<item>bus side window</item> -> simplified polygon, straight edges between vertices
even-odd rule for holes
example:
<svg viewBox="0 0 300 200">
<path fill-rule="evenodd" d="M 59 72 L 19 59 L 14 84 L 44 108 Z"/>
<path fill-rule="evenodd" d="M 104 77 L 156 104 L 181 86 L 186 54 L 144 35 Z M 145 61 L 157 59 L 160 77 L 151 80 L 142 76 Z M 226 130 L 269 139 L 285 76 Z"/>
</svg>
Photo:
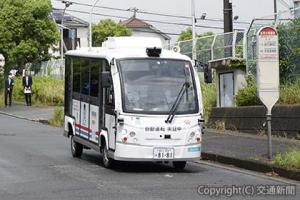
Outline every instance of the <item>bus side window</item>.
<svg viewBox="0 0 300 200">
<path fill-rule="evenodd" d="M 73 92 L 80 93 L 80 82 L 81 76 L 80 63 L 81 63 L 79 58 L 73 58 Z"/>
<path fill-rule="evenodd" d="M 89 95 L 90 91 L 90 68 L 89 70 L 90 60 L 88 59 L 84 59 L 82 63 L 81 64 L 81 94 L 88 95 Z"/>
<path fill-rule="evenodd" d="M 99 84 L 100 72 L 99 74 L 100 69 L 100 65 L 98 60 L 92 60 L 91 63 L 91 67 L 90 72 L 91 70 L 90 79 L 90 83 L 91 87 L 90 94 L 92 97 L 99 97 Z"/>
</svg>

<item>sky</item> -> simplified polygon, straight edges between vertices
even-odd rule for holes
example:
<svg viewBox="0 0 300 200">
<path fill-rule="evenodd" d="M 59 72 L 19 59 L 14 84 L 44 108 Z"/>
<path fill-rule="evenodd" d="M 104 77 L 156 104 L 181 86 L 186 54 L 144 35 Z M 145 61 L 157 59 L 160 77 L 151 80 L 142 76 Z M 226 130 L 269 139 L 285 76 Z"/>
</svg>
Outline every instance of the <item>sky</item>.
<svg viewBox="0 0 300 200">
<path fill-rule="evenodd" d="M 99 0 L 96 6 L 103 6 L 123 9 L 127 9 L 135 7 L 141 11 L 174 15 L 187 16 L 191 16 L 191 0 Z M 238 16 L 237 22 L 250 22 L 254 18 L 264 17 L 268 16 L 272 18 L 274 9 L 274 0 L 232 0 L 233 6 L 233 16 Z M 219 28 L 213 28 L 198 27 L 197 30 L 198 33 L 210 31 L 217 32 L 222 32 L 223 24 L 222 20 L 223 16 L 223 0 L 195 0 L 195 5 L 196 17 L 201 17 L 202 13 L 206 13 L 206 19 L 212 19 L 215 21 L 205 20 L 198 20 L 197 25 L 211 26 Z M 177 24 L 189 24 L 191 23 L 191 19 L 178 18 L 141 14 L 143 13 L 137 13 L 137 18 L 148 20 L 160 21 L 174 23 L 176 24 L 168 24 L 146 21 L 164 32 L 171 34 L 172 38 L 176 38 L 179 33 L 187 28 L 187 26 Z M 90 12 L 90 7 L 73 4 L 65 11 L 71 14 L 86 21 L 89 21 L 89 15 L 87 14 L 71 12 L 71 10 L 77 10 L 86 12 Z M 132 16 L 134 13 L 129 11 L 125 12 L 99 8 L 95 8 L 94 12 L 101 14 L 118 16 L 128 18 Z M 93 17 L 93 22 L 97 22 L 103 19 L 110 18 L 119 22 L 120 18 L 110 17 L 106 17 L 95 15 Z M 292 0 L 278 0 L 278 10 L 288 10 L 280 2 L 284 1 L 288 4 L 292 5 Z M 61 3 L 60 0 L 51 0 L 54 8 L 64 8 L 64 4 Z M 239 23 L 234 24 L 234 29 L 246 29 L 249 24 Z M 95 0 L 68 0 L 70 1 L 87 4 L 93 4 Z"/>
</svg>

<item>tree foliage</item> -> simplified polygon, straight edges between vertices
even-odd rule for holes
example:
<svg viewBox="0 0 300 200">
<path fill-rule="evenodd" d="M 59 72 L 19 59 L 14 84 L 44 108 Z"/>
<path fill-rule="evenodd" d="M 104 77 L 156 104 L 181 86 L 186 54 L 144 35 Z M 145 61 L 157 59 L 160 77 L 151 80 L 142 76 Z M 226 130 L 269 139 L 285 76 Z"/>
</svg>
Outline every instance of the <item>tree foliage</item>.
<svg viewBox="0 0 300 200">
<path fill-rule="evenodd" d="M 131 31 L 126 26 L 119 23 L 117 23 L 110 19 L 104 19 L 106 20 L 102 20 L 97 24 L 92 26 L 92 32 L 93 32 L 92 36 L 93 46 L 101 46 L 102 42 L 106 39 L 104 38 L 115 36 L 129 36 L 132 34 Z"/>
<path fill-rule="evenodd" d="M 59 35 L 55 23 L 49 16 L 52 9 L 50 0 L 0 0 L 0 52 L 5 56 L 7 64 L 16 64 L 20 67 L 27 63 L 32 63 L 48 59 L 49 58 L 48 49 L 57 42 Z"/>
<path fill-rule="evenodd" d="M 282 24 L 278 26 L 278 30 L 280 47 L 280 73 L 281 81 L 285 83 L 289 83 L 293 82 L 300 77 L 300 18 L 297 18 L 286 24 Z"/>
</svg>

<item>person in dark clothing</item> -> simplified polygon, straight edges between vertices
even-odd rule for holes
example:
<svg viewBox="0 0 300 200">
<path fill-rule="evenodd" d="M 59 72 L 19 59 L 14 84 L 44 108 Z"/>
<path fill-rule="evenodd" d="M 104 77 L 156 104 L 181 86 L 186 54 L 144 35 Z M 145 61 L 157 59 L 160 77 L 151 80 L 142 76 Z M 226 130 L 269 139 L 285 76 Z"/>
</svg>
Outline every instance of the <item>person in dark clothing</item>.
<svg viewBox="0 0 300 200">
<path fill-rule="evenodd" d="M 25 74 L 25 76 L 23 78 L 22 84 L 23 83 L 25 97 L 26 103 L 27 106 L 31 106 L 31 100 L 32 84 L 32 77 L 30 76 L 28 71 L 26 69 Z"/>
<path fill-rule="evenodd" d="M 7 108 L 8 104 L 10 107 L 12 103 L 12 95 L 14 83 L 14 80 L 12 78 L 12 74 L 9 74 L 9 75 L 5 81 L 5 105 Z"/>
</svg>

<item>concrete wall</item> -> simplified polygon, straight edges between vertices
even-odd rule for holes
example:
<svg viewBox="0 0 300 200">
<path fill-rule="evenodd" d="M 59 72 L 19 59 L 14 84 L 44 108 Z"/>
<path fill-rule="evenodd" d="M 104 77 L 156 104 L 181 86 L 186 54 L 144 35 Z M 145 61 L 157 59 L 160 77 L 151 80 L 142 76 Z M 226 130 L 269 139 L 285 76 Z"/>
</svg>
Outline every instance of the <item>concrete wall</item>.
<svg viewBox="0 0 300 200">
<path fill-rule="evenodd" d="M 249 107 L 225 108 L 213 108 L 208 124 L 209 126 L 213 126 L 217 123 L 224 123 L 226 129 L 231 130 L 237 130 L 243 132 L 255 133 L 256 134 L 267 128 L 263 126 L 266 121 L 266 116 L 265 118 L 266 111 L 263 106 L 251 106 Z M 282 134 L 286 133 L 294 137 L 298 134 L 300 134 L 300 105 L 291 105 L 289 106 L 274 106 L 272 113 L 272 129 L 275 133 Z"/>
<path fill-rule="evenodd" d="M 78 27 L 77 30 L 77 38 L 80 38 L 80 43 L 81 47 L 88 47 L 89 43 L 88 42 L 89 31 L 88 27 Z"/>
</svg>

